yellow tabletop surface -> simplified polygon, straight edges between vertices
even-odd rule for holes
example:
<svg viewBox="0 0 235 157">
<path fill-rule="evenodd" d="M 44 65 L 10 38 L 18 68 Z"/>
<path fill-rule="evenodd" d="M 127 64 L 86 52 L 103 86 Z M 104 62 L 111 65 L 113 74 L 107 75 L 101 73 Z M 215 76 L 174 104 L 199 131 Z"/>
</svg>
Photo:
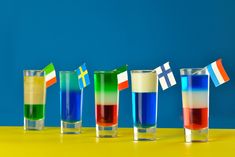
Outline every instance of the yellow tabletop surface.
<svg viewBox="0 0 235 157">
<path fill-rule="evenodd" d="M 82 134 L 74 135 L 64 135 L 60 134 L 60 129 L 51 127 L 46 128 L 42 131 L 24 131 L 22 127 L 0 127 L 0 157 L 11 156 L 32 156 L 30 157 L 39 156 L 44 157 L 48 156 L 53 157 L 65 156 L 68 157 L 72 156 L 81 157 L 91 156 L 95 157 L 104 156 L 102 157 L 115 156 L 119 157 L 128 156 L 158 157 L 162 156 L 164 157 L 168 156 L 173 157 L 180 156 L 178 157 L 189 156 L 214 156 L 235 156 L 235 130 L 229 129 L 210 129 L 209 134 L 209 142 L 201 143 L 184 143 L 184 134 L 183 129 L 169 129 L 157 128 L 157 135 L 158 139 L 155 141 L 133 141 L 133 129 L 129 128 L 119 128 L 117 138 L 95 138 L 95 128 L 83 128 Z"/>
</svg>

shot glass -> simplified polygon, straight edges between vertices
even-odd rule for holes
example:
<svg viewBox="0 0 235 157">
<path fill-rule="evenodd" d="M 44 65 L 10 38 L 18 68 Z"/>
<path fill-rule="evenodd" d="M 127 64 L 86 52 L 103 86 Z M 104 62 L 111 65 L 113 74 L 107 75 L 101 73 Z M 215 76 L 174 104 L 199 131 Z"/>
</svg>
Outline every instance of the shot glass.
<svg viewBox="0 0 235 157">
<path fill-rule="evenodd" d="M 156 140 L 157 115 L 157 109 L 158 89 L 158 85 L 156 72 L 151 70 L 133 70 L 131 72 L 132 94 L 132 106 L 133 112 L 134 134 L 134 140 L 138 141 L 143 140 Z"/>
<path fill-rule="evenodd" d="M 60 95 L 61 115 L 61 133 L 66 134 L 77 134 L 81 133 L 82 121 L 82 116 L 83 96 L 83 92 L 84 91 L 79 88 L 78 80 L 78 76 L 76 72 L 74 71 L 60 71 Z"/>
<path fill-rule="evenodd" d="M 183 113 L 184 124 L 185 136 L 185 142 L 204 142 L 208 141 L 208 136 L 209 106 L 209 74 L 207 70 L 205 69 L 199 68 L 197 69 L 180 69 L 181 79 L 182 91 Z"/>
<path fill-rule="evenodd" d="M 45 72 L 40 70 L 24 70 L 24 130 L 42 130 L 44 127 L 45 107 L 46 97 L 46 89 Z"/>
<path fill-rule="evenodd" d="M 113 71 L 95 71 L 94 76 L 94 82 L 95 98 L 96 128 L 96 136 L 99 137 L 116 137 L 117 135 L 118 121 L 118 113 L 119 99 L 119 95 L 117 77 L 117 73 Z"/>
</svg>

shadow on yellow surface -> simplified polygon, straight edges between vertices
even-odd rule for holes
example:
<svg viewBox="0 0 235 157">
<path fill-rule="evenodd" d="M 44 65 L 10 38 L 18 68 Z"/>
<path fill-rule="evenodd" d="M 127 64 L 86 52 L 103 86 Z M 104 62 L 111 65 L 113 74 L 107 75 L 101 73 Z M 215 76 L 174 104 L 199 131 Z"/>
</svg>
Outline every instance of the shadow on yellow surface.
<svg viewBox="0 0 235 157">
<path fill-rule="evenodd" d="M 95 138 L 95 128 L 83 128 L 82 134 L 74 135 L 62 135 L 59 128 L 46 128 L 42 131 L 24 131 L 22 127 L 0 127 L 0 140 L 1 156 L 33 156 L 31 157 L 39 156 L 43 157 L 48 156 L 54 157 L 65 156 L 97 156 L 140 156 L 169 156 L 173 157 L 178 156 L 218 156 L 231 156 L 235 154 L 235 130 L 217 129 L 211 129 L 209 132 L 209 142 L 203 143 L 184 143 L 184 136 L 183 129 L 157 129 L 157 135 L 158 139 L 155 141 L 141 141 L 139 142 L 133 141 L 133 130 L 130 128 L 119 128 L 118 137 L 116 138 Z"/>
</svg>

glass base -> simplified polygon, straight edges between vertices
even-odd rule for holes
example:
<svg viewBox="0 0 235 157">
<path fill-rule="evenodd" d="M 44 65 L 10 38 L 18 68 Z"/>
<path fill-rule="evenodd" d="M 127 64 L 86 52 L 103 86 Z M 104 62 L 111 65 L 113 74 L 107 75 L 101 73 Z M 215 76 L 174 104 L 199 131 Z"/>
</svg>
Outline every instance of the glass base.
<svg viewBox="0 0 235 157">
<path fill-rule="evenodd" d="M 208 140 L 208 128 L 203 129 L 199 130 L 192 130 L 185 128 L 185 142 L 189 143 L 192 142 L 207 142 Z"/>
<path fill-rule="evenodd" d="M 24 119 L 24 130 L 42 130 L 44 127 L 44 119 L 36 120 L 32 120 L 25 118 Z"/>
<path fill-rule="evenodd" d="M 104 138 L 108 138 L 117 137 L 117 130 L 118 126 L 117 125 L 109 126 L 102 126 L 96 125 L 96 136 L 99 137 Z"/>
<path fill-rule="evenodd" d="M 151 141 L 156 140 L 156 128 L 155 126 L 153 127 L 146 128 L 138 127 L 134 127 L 134 140 L 137 141 Z"/>
<path fill-rule="evenodd" d="M 75 122 L 71 122 L 61 121 L 61 133 L 64 134 L 80 134 L 81 132 L 82 125 L 82 121 Z"/>
</svg>

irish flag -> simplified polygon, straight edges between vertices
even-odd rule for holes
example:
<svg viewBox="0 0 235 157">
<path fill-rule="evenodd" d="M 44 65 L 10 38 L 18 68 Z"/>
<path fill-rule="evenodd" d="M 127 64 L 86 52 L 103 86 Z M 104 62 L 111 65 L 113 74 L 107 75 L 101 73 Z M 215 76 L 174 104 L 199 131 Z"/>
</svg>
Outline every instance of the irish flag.
<svg viewBox="0 0 235 157">
<path fill-rule="evenodd" d="M 218 60 L 212 63 L 207 66 L 207 69 L 210 75 L 210 76 L 216 87 L 224 83 L 225 83 L 230 80 L 230 79 L 225 70 L 222 64 L 222 60 L 220 59 L 218 59 Z"/>
<path fill-rule="evenodd" d="M 125 65 L 121 67 L 114 70 L 115 71 L 117 72 L 118 86 L 118 90 L 120 91 L 125 89 L 128 88 L 129 84 L 128 86 L 128 76 L 127 69 L 127 65 Z"/>
<path fill-rule="evenodd" d="M 46 66 L 43 70 L 45 71 L 46 77 L 45 75 L 46 82 L 46 86 L 47 88 L 56 83 L 57 82 L 56 78 L 56 74 L 54 66 L 51 62 L 50 64 Z"/>
</svg>

